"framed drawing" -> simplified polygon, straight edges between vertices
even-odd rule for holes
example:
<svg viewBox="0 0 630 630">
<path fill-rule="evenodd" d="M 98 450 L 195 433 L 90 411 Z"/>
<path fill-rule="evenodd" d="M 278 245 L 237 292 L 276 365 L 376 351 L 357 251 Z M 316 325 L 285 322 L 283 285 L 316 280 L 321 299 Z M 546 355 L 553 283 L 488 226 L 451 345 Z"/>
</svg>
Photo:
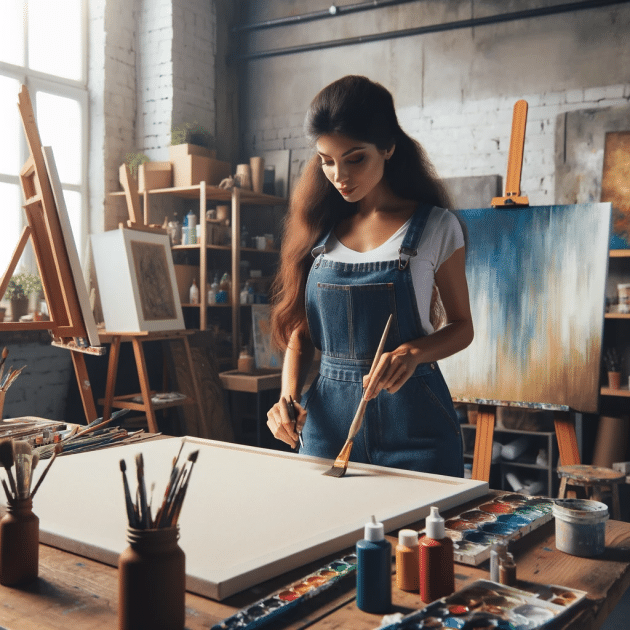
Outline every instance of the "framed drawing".
<svg viewBox="0 0 630 630">
<path fill-rule="evenodd" d="M 511 209 L 484 208 L 457 212 L 469 232 L 466 267 L 475 334 L 473 342 L 465 350 L 439 361 L 453 398 L 462 401 L 597 413 L 598 407 L 611 210 L 611 203 L 591 203 L 582 205 L 530 207 Z"/>
<path fill-rule="evenodd" d="M 281 368 L 282 364 L 282 358 L 281 354 L 275 347 L 272 342 L 270 319 L 270 308 L 268 304 L 256 304 L 252 306 L 252 319 L 254 352 L 256 368 L 260 369 Z"/>
<path fill-rule="evenodd" d="M 178 330 L 185 328 L 168 236 L 163 234 L 123 229 L 92 235 L 93 256 L 106 327 L 111 332 L 132 332 Z"/>
<path fill-rule="evenodd" d="M 76 246 L 57 168 L 52 148 L 44 146 L 42 150 L 47 171 L 56 206 L 64 242 L 81 311 L 90 346 L 101 346 L 96 323 L 91 307 L 87 285 L 84 278 Z"/>
</svg>

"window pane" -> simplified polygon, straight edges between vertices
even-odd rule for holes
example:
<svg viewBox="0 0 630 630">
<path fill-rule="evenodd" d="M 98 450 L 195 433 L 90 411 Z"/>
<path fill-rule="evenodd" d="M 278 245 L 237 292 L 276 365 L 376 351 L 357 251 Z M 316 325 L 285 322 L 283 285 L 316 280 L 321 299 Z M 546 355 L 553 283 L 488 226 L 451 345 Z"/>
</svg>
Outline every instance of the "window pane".
<svg viewBox="0 0 630 630">
<path fill-rule="evenodd" d="M 82 135 L 81 112 L 79 103 L 75 100 L 39 91 L 36 98 L 37 122 L 43 146 L 52 146 L 59 175 L 62 183 L 79 184 L 81 175 L 81 139 Z"/>
<path fill-rule="evenodd" d="M 18 65 L 24 65 L 24 24 L 25 0 L 2 0 L 2 17 L 0 20 L 0 61 Z"/>
<path fill-rule="evenodd" d="M 80 192 L 64 190 L 63 194 L 74 238 L 79 259 L 82 259 L 82 241 L 81 237 L 82 233 L 82 196 Z"/>
<path fill-rule="evenodd" d="M 17 107 L 19 87 L 19 82 L 11 78 L 0 76 L 0 119 L 2 123 L 0 127 L 0 173 L 14 175 L 18 174 L 21 166 L 19 158 L 20 136 L 22 129 Z"/>
<path fill-rule="evenodd" d="M 82 56 L 81 52 L 82 34 L 82 0 L 66 0 L 62 2 L 47 0 L 29 0 L 28 7 L 28 43 L 29 65 L 32 69 L 71 79 L 80 80 L 82 73 Z"/>
<path fill-rule="evenodd" d="M 0 229 L 0 276 L 3 275 L 9 263 L 14 250 L 17 244 L 20 233 L 20 222 L 23 212 L 21 208 L 21 202 L 22 196 L 18 185 L 8 184 L 0 182 L 0 207 L 2 210 L 2 229 Z"/>
</svg>

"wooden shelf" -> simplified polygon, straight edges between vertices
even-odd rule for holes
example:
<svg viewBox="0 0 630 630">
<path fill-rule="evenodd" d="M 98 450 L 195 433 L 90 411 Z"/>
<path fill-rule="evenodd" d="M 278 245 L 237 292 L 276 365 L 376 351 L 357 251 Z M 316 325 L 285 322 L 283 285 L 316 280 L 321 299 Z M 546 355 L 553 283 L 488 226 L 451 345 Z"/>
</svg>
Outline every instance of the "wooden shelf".
<svg viewBox="0 0 630 630">
<path fill-rule="evenodd" d="M 630 257 L 630 249 L 620 249 L 616 250 L 610 250 L 609 252 L 609 256 L 614 258 L 621 257 Z"/>
<path fill-rule="evenodd" d="M 605 396 L 618 397 L 630 397 L 630 391 L 627 386 L 625 386 L 619 389 L 614 389 L 607 387 L 601 387 L 601 395 Z"/>
<path fill-rule="evenodd" d="M 622 313 L 606 313 L 605 315 L 605 319 L 630 319 L 630 314 Z"/>
</svg>

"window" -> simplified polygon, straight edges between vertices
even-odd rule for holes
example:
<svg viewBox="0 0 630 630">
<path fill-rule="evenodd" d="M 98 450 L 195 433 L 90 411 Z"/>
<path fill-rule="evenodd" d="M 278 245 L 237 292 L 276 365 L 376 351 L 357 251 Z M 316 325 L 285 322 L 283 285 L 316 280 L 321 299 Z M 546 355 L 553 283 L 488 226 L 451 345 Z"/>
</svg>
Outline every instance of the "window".
<svg viewBox="0 0 630 630">
<path fill-rule="evenodd" d="M 20 84 L 27 85 L 32 100 L 42 145 L 52 147 L 78 251 L 82 256 L 87 237 L 87 128 L 88 121 L 86 0 L 64 0 L 58 3 L 47 0 L 2 0 L 2 18 L 0 22 L 0 118 L 3 122 L 0 129 L 0 274 L 4 273 L 26 220 L 22 207 L 23 197 L 19 181 L 19 171 L 29 155 L 17 107 Z M 34 270 L 36 261 L 28 250 L 19 264 Z"/>
</svg>

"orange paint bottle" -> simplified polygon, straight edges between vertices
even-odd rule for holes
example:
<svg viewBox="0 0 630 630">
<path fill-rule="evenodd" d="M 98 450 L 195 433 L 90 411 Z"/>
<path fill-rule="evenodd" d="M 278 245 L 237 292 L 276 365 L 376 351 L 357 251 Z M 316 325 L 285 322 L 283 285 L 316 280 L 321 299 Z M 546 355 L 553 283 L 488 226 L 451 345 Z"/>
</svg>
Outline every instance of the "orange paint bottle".
<svg viewBox="0 0 630 630">
<path fill-rule="evenodd" d="M 399 530 L 399 541 L 396 547 L 396 584 L 399 589 L 407 591 L 418 592 L 419 588 L 419 579 L 418 564 L 419 560 L 418 531 L 407 529 Z"/>
<path fill-rule="evenodd" d="M 419 575 L 420 595 L 423 602 L 429 603 L 454 592 L 454 564 L 453 541 L 445 535 L 444 519 L 440 516 L 437 506 L 432 506 L 430 515 L 426 518 L 426 535 L 419 540 Z"/>
</svg>

